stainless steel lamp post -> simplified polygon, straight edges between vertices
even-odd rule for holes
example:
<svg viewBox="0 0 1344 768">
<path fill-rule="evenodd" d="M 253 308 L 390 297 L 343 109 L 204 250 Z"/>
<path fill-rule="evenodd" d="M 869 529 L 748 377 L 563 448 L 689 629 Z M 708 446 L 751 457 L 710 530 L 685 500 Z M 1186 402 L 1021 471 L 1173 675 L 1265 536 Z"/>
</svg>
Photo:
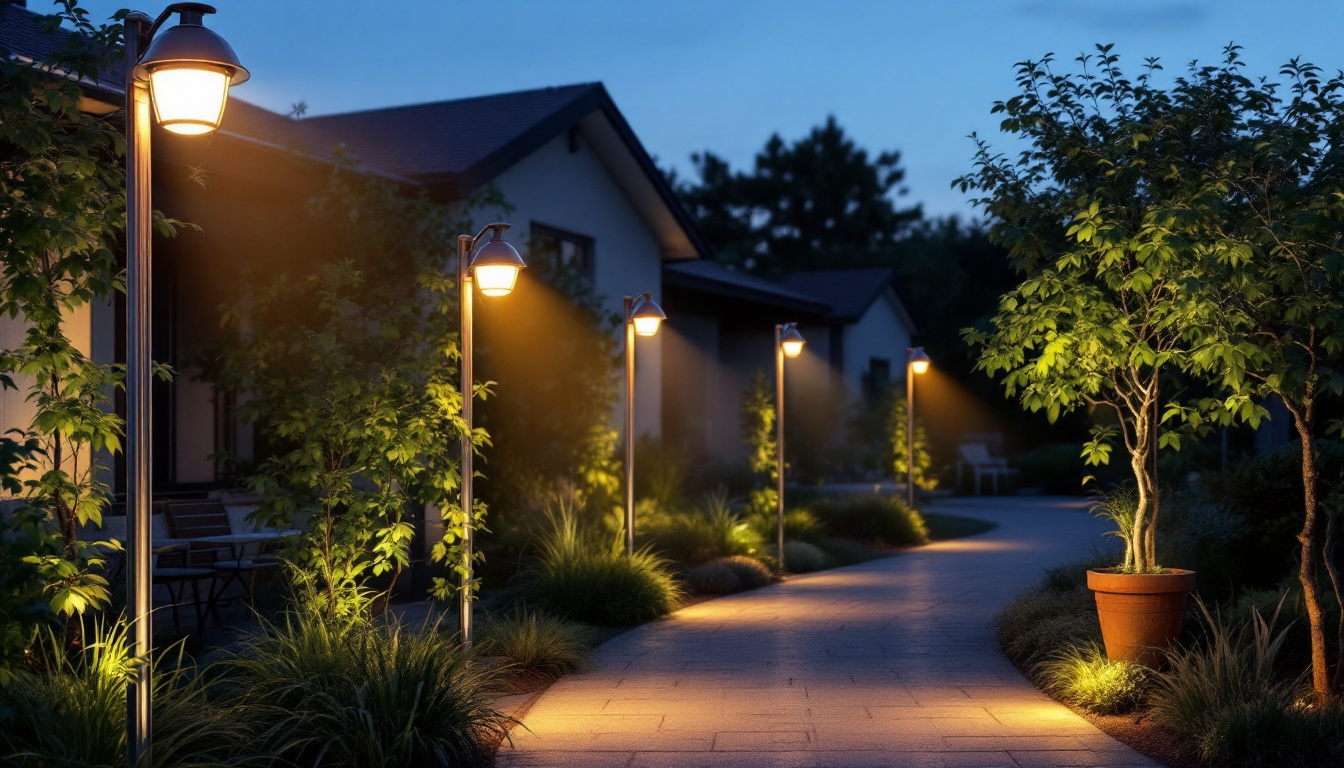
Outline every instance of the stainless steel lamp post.
<svg viewBox="0 0 1344 768">
<path fill-rule="evenodd" d="M 914 508 L 915 484 L 914 486 L 914 452 L 915 436 L 914 413 L 914 377 L 925 373 L 932 362 L 921 346 L 907 349 L 906 391 L 907 425 L 907 502 L 909 507 Z"/>
<path fill-rule="evenodd" d="M 777 474 L 777 550 L 780 572 L 785 568 L 784 542 L 784 474 L 785 470 L 784 451 L 784 357 L 795 358 L 801 354 L 805 341 L 797 329 L 795 322 L 775 325 L 776 388 Z"/>
<path fill-rule="evenodd" d="M 462 414 L 466 429 L 461 442 L 461 507 L 464 517 L 462 548 L 463 566 L 459 597 L 459 620 L 460 640 L 465 651 L 471 651 L 473 639 L 473 564 L 474 528 L 473 468 L 474 448 L 472 437 L 474 389 L 472 287 L 474 283 L 486 297 L 506 296 L 513 290 L 518 274 L 526 266 L 517 251 L 502 239 L 502 233 L 512 225 L 505 223 L 487 224 L 476 236 L 462 235 L 458 238 L 458 276 L 461 336 L 460 386 L 462 397 Z M 490 240 L 477 247 L 488 232 L 491 236 Z"/>
<path fill-rule="evenodd" d="M 131 768 L 149 766 L 151 753 L 152 545 L 151 404 L 151 107 L 156 121 L 163 129 L 182 135 L 211 134 L 220 125 L 229 87 L 246 81 L 249 75 L 228 43 L 201 23 L 204 15 L 216 12 L 213 7 L 198 3 L 174 3 L 154 19 L 138 11 L 125 16 L 127 220 L 127 358 L 126 379 L 127 553 L 127 609 L 131 622 L 128 652 L 141 663 L 128 686 L 127 760 Z M 156 34 L 173 13 L 180 14 L 179 23 Z"/>
<path fill-rule="evenodd" d="M 657 334 L 662 321 L 667 319 L 662 309 L 655 303 L 651 292 L 645 292 L 634 298 L 627 295 L 624 299 L 625 350 L 625 513 L 624 521 L 625 551 L 626 558 L 632 556 L 634 551 L 634 408 L 635 344 L 636 336 L 652 337 Z"/>
</svg>

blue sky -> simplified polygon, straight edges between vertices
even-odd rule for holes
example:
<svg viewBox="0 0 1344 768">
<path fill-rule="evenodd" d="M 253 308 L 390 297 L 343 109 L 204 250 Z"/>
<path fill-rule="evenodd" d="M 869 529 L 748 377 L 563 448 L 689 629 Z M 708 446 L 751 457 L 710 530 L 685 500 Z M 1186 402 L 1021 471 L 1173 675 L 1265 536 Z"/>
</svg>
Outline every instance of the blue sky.
<svg viewBox="0 0 1344 768">
<path fill-rule="evenodd" d="M 929 214 L 971 213 L 963 195 L 948 184 L 970 166 L 972 130 L 992 138 L 997 147 L 1014 147 L 998 136 L 992 102 L 1014 95 L 1014 63 L 1051 52 L 1065 61 L 1099 43 L 1114 43 L 1123 60 L 1136 68 L 1145 56 L 1159 56 L 1173 75 L 1192 59 L 1214 62 L 1230 40 L 1244 46 L 1248 73 L 1274 75 L 1285 60 L 1299 55 L 1332 71 L 1344 67 L 1344 4 L 1336 0 L 1218 0 L 922 0 L 336 0 L 214 0 L 220 14 L 206 21 L 232 43 L 254 78 L 234 94 L 280 112 L 299 100 L 317 114 L 602 80 L 651 155 L 687 174 L 691 152 L 708 148 L 743 168 L 773 132 L 795 139 L 833 113 L 862 147 L 901 150 L 910 202 L 923 202 Z M 83 0 L 97 17 L 126 5 L 125 0 Z M 28 0 L 37 11 L 47 0 Z"/>
</svg>

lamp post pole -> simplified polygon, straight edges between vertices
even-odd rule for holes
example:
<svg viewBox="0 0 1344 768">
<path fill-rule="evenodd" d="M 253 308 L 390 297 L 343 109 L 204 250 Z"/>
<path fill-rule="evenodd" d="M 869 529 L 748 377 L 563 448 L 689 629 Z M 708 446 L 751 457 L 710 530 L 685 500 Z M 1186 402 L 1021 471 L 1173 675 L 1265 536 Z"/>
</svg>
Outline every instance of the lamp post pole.
<svg viewBox="0 0 1344 768">
<path fill-rule="evenodd" d="M 652 292 L 645 292 L 634 298 L 628 296 L 624 297 L 625 357 L 625 482 L 624 552 L 627 558 L 633 556 L 634 550 L 634 447 L 635 343 L 637 335 L 650 337 L 655 335 L 666 316 L 654 300 Z"/>
<path fill-rule="evenodd" d="M 152 732 L 151 701 L 152 675 L 152 564 L 151 325 L 152 231 L 151 120 L 156 118 L 165 130 L 184 135 L 205 135 L 218 129 L 230 86 L 245 82 L 250 76 L 226 41 L 204 27 L 202 18 L 216 9 L 203 3 L 185 2 L 170 4 L 156 19 L 135 10 L 123 19 L 125 55 L 127 332 L 126 357 L 126 483 L 127 505 L 126 568 L 129 623 L 128 652 L 138 663 L 127 683 L 127 763 L 132 768 L 143 768 L 151 763 Z M 179 23 L 154 36 L 173 13 L 180 13 Z"/>
<path fill-rule="evenodd" d="M 907 504 L 910 508 L 914 509 L 914 451 L 915 437 L 914 414 L 914 349 L 910 348 L 907 352 L 906 389 L 907 417 L 906 421 L 907 495 Z"/>
<path fill-rule="evenodd" d="M 627 558 L 632 557 L 634 550 L 634 385 L 635 363 L 635 329 L 632 319 L 634 299 L 630 296 L 624 296 L 625 364 L 625 482 L 624 553 Z"/>
<path fill-rule="evenodd" d="M 151 707 L 152 588 L 151 447 L 151 313 L 151 254 L 150 95 L 147 83 L 133 76 L 154 20 L 142 12 L 132 12 L 125 18 L 127 227 L 126 231 L 127 289 L 126 450 L 127 482 L 127 609 L 131 619 L 129 655 L 143 661 L 130 678 L 128 690 L 127 761 L 132 768 L 149 764 L 152 732 Z"/>
<path fill-rule="evenodd" d="M 777 453 L 776 457 L 777 481 L 777 552 L 781 574 L 785 567 L 784 536 L 784 474 L 785 470 L 784 453 L 784 359 L 785 355 L 782 342 L 782 337 L 785 325 L 776 323 L 775 330 L 776 396 L 776 435 Z"/>
<path fill-rule="evenodd" d="M 474 539 L 474 449 L 473 294 L 476 285 L 484 296 L 504 296 L 512 291 L 519 271 L 525 266 L 517 251 L 502 239 L 502 232 L 512 225 L 505 223 L 490 223 L 473 236 L 463 235 L 458 236 L 458 280 L 461 336 L 460 341 L 460 387 L 462 398 L 462 417 L 465 424 L 461 442 L 460 503 L 463 517 L 461 577 L 459 595 L 459 636 L 464 651 L 469 652 L 473 645 Z M 477 245 L 488 232 L 492 238 L 477 250 Z"/>
<path fill-rule="evenodd" d="M 472 610 L 474 529 L 473 462 L 474 457 L 473 432 L 473 404 L 474 400 L 472 282 L 469 260 L 472 250 L 483 231 L 475 237 L 461 234 L 458 239 L 458 276 L 461 336 L 460 343 L 460 386 L 462 398 L 462 416 L 465 423 L 465 430 L 461 443 L 461 506 L 464 522 L 461 546 L 463 566 L 459 595 L 459 634 L 464 651 L 471 651 L 473 636 L 473 614 Z"/>
</svg>

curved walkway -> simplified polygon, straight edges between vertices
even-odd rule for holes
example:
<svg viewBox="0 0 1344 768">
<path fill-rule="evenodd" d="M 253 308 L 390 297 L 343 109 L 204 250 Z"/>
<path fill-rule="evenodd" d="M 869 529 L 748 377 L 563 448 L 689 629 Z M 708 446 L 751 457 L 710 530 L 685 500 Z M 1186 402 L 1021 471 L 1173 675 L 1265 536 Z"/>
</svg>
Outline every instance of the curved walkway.
<svg viewBox="0 0 1344 768">
<path fill-rule="evenodd" d="M 1035 690 L 998 650 L 992 618 L 1003 604 L 1041 578 L 1043 568 L 1087 555 L 1106 528 L 1073 499 L 1027 498 L 945 500 L 930 510 L 997 521 L 999 529 L 973 538 L 950 541 L 855 566 L 790 579 L 787 583 L 699 604 L 615 638 L 597 649 L 588 671 L 563 678 L 539 697 L 513 732 L 514 747 L 502 746 L 498 763 L 512 768 L 552 766 L 736 766 L 833 768 L 892 766 L 1156 766 Z"/>
</svg>

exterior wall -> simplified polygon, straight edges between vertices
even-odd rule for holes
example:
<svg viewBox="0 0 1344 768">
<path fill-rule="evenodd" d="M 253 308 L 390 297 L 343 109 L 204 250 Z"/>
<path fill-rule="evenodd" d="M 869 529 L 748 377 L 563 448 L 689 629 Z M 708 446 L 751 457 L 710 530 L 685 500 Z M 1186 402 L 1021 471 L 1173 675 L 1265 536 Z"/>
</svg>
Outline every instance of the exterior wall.
<svg viewBox="0 0 1344 768">
<path fill-rule="evenodd" d="M 16 389 L 0 388 L 0 434 L 12 429 L 27 429 L 31 424 L 37 409 L 26 400 L 33 382 L 31 377 L 14 374 L 13 379 Z M 64 331 L 77 350 L 94 359 L 93 307 L 87 303 L 67 317 L 64 322 Z M 23 345 L 29 327 L 23 317 L 11 318 L 4 314 L 0 319 L 0 349 L 11 349 Z M 90 454 L 85 450 L 77 457 L 79 468 L 87 466 Z M 24 473 L 20 479 L 35 479 L 37 473 Z"/>
<path fill-rule="evenodd" d="M 507 237 L 517 247 L 529 242 L 528 224 L 532 221 L 594 239 L 593 267 L 594 287 L 606 310 L 620 315 L 624 296 L 650 291 L 661 301 L 661 245 L 655 233 L 582 135 L 576 151 L 570 152 L 568 136 L 561 134 L 493 180 L 513 209 L 506 219 L 516 224 Z M 661 436 L 662 333 L 652 338 L 639 338 L 636 350 L 636 400 L 635 433 Z M 613 404 L 613 424 L 621 424 L 621 403 Z"/>
<path fill-rule="evenodd" d="M 891 293 L 887 293 L 877 299 L 864 315 L 855 323 L 846 327 L 844 333 L 844 356 L 843 369 L 845 386 L 852 399 L 863 395 L 863 382 L 872 358 L 881 358 L 890 361 L 891 381 L 903 381 L 905 360 L 911 339 L 910 329 L 903 323 L 896 312 Z"/>
</svg>

